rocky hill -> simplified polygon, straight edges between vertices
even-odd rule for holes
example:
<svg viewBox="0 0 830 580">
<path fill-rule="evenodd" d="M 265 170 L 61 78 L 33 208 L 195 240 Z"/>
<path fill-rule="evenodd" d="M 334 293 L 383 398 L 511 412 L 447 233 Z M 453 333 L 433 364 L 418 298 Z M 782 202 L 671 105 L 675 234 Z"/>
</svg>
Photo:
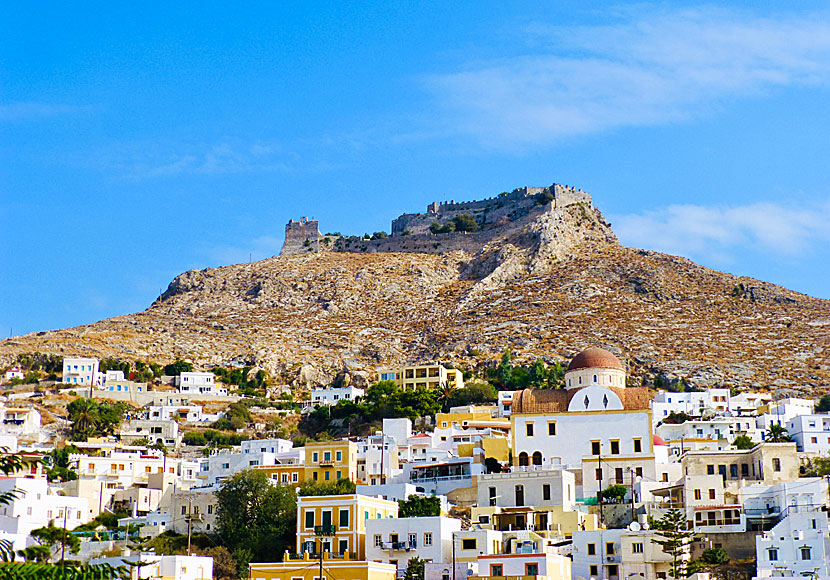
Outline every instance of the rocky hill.
<svg viewBox="0 0 830 580">
<path fill-rule="evenodd" d="M 634 380 L 656 377 L 683 379 L 693 384 L 811 388 L 830 386 L 830 303 L 763 282 L 714 271 L 679 257 L 619 246 L 609 224 L 589 202 L 535 204 L 522 219 L 494 230 L 471 246 L 464 233 L 451 234 L 461 241 L 438 254 L 377 245 L 351 251 L 302 252 L 249 264 L 187 272 L 177 277 L 159 300 L 143 312 L 63 330 L 29 334 L 0 342 L 0 361 L 8 361 L 18 353 L 39 351 L 69 355 L 117 356 L 129 360 L 168 361 L 176 357 L 189 358 L 200 367 L 237 362 L 255 363 L 290 380 L 324 383 L 345 370 L 355 378 L 372 378 L 376 368 L 408 361 L 435 359 L 471 366 L 494 361 L 508 346 L 519 359 L 565 360 L 589 345 L 606 347 L 625 361 Z"/>
</svg>

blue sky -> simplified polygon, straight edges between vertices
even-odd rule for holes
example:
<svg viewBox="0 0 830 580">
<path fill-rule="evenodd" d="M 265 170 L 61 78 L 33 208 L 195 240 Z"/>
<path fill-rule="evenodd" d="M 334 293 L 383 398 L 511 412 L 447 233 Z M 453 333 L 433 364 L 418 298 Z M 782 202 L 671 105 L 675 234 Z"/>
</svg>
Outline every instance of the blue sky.
<svg viewBox="0 0 830 580">
<path fill-rule="evenodd" d="M 358 234 L 388 229 L 392 219 L 402 212 L 422 211 L 433 200 L 474 199 L 523 185 L 573 184 L 591 192 L 624 244 L 682 255 L 714 268 L 771 281 L 818 297 L 829 298 L 830 223 L 830 13 L 819 3 L 734 2 L 728 6 L 674 2 L 641 4 L 558 2 L 536 7 L 523 3 L 303 3 L 205 3 L 178 7 L 163 3 L 124 3 L 7 4 L 0 30 L 0 336 L 75 325 L 145 309 L 176 274 L 189 269 L 220 266 L 278 254 L 287 219 L 308 215 L 320 220 L 322 230 Z"/>
</svg>

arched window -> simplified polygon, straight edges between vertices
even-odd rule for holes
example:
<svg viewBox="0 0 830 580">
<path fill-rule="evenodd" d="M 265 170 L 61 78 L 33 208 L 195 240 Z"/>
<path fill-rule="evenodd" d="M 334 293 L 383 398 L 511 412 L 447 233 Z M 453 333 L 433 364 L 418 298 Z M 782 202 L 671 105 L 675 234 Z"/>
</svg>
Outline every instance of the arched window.
<svg viewBox="0 0 830 580">
<path fill-rule="evenodd" d="M 582 378 L 581 375 L 578 379 L 579 384 L 582 384 Z"/>
<path fill-rule="evenodd" d="M 598 382 L 598 378 L 597 375 L 593 375 L 593 382 L 596 383 Z"/>
<path fill-rule="evenodd" d="M 542 456 L 541 452 L 537 451 L 535 451 L 532 456 L 532 459 L 533 465 L 542 465 Z"/>
<path fill-rule="evenodd" d="M 519 455 L 519 465 L 521 466 L 525 466 L 529 465 L 528 456 L 529 455 L 525 452 L 521 452 Z"/>
</svg>

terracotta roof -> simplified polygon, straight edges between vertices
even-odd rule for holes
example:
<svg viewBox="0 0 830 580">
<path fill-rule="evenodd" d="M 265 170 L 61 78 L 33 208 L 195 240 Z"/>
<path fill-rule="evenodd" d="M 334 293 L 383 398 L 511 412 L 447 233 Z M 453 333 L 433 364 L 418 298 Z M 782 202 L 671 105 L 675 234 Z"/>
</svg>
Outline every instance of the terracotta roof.
<svg viewBox="0 0 830 580">
<path fill-rule="evenodd" d="M 615 355 L 608 351 L 600 348 L 588 348 L 577 355 L 570 363 L 567 369 L 569 371 L 590 368 L 607 368 L 620 370 L 624 370 L 620 362 Z"/>
<path fill-rule="evenodd" d="M 514 397 L 513 413 L 560 413 L 567 412 L 570 401 L 578 392 L 586 387 L 566 390 L 558 389 L 525 389 L 516 393 Z M 625 410 L 641 410 L 649 408 L 649 393 L 647 387 L 606 387 L 618 395 Z"/>
</svg>

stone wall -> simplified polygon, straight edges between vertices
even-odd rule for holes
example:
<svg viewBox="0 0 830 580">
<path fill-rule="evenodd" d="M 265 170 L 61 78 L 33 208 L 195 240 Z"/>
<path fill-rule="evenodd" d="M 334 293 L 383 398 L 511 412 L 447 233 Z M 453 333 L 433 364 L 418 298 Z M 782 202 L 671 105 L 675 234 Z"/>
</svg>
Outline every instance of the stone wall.
<svg viewBox="0 0 830 580">
<path fill-rule="evenodd" d="M 285 240 L 280 255 L 294 255 L 309 252 L 317 252 L 320 248 L 320 234 L 317 220 L 310 220 L 306 217 L 302 217 L 300 221 L 290 220 L 285 228 Z"/>
</svg>

